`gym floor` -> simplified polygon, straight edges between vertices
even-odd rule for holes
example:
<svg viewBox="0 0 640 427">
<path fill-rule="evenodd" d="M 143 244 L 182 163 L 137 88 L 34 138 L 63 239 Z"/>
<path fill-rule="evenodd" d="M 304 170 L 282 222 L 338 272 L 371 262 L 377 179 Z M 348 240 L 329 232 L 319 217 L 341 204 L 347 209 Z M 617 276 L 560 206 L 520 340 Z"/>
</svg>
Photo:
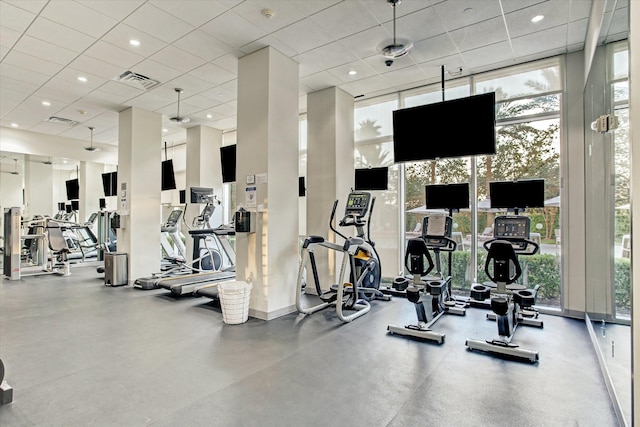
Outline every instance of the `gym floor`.
<svg viewBox="0 0 640 427">
<path fill-rule="evenodd" d="M 0 353 L 6 368 L 6 380 L 14 389 L 14 402 L 0 408 L 0 424 L 4 427 L 41 425 L 52 426 L 178 426 L 613 426 L 618 425 L 584 321 L 544 315 L 544 329 L 519 327 L 513 340 L 540 353 L 540 362 L 534 365 L 465 350 L 466 338 L 488 339 L 496 335 L 496 324 L 485 320 L 485 309 L 469 308 L 465 317 L 446 315 L 434 327 L 447 335 L 442 346 L 385 333 L 389 323 L 402 325 L 416 322 L 412 303 L 397 297 L 390 302 L 374 301 L 371 312 L 349 324 L 342 324 L 330 308 L 309 316 L 291 314 L 268 322 L 252 319 L 242 325 L 225 325 L 218 303 L 191 297 L 173 298 L 164 290 L 142 291 L 128 287 L 106 288 L 94 268 L 73 268 L 71 277 L 40 276 L 13 282 L 4 279 L 0 284 Z"/>
</svg>

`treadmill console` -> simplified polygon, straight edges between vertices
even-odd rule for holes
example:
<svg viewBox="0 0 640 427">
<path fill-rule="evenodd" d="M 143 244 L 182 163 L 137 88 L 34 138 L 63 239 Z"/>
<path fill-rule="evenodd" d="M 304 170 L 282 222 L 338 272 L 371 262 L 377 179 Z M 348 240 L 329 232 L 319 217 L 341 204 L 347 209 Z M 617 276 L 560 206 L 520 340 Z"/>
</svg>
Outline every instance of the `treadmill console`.
<svg viewBox="0 0 640 427">
<path fill-rule="evenodd" d="M 179 220 L 182 213 L 182 211 L 178 209 L 176 209 L 171 212 L 166 222 L 167 226 L 173 226 L 177 224 Z"/>
<path fill-rule="evenodd" d="M 367 213 L 369 206 L 371 198 L 370 193 L 366 192 L 351 192 L 348 197 L 347 203 L 345 209 L 345 216 L 354 216 L 358 218 L 363 218 Z"/>
</svg>

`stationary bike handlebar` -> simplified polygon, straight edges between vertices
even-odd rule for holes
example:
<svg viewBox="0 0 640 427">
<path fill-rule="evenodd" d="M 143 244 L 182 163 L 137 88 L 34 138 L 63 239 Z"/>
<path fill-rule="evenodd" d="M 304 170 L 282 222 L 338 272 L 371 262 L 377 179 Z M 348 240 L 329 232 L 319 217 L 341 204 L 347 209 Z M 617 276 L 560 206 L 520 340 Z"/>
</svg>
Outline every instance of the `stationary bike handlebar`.
<svg viewBox="0 0 640 427">
<path fill-rule="evenodd" d="M 484 242 L 483 246 L 488 252 L 492 242 L 499 240 L 511 242 L 514 248 L 514 252 L 519 255 L 533 255 L 537 253 L 539 249 L 539 245 L 535 242 L 528 239 L 517 239 L 499 238 L 495 238 Z M 522 249 L 518 249 L 513 243 L 524 243 L 524 247 Z M 534 248 L 531 250 L 527 249 L 530 247 Z"/>
</svg>

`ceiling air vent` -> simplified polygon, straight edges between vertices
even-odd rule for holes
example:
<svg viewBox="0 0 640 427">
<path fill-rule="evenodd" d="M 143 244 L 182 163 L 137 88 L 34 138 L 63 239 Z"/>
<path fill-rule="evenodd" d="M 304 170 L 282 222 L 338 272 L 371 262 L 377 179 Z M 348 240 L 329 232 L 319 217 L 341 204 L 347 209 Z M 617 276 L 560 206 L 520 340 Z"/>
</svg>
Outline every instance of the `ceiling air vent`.
<svg viewBox="0 0 640 427">
<path fill-rule="evenodd" d="M 152 89 L 154 87 L 160 84 L 160 82 L 143 75 L 129 71 L 125 71 L 114 80 L 117 81 L 129 84 L 136 87 L 141 87 L 146 90 Z"/>
<path fill-rule="evenodd" d="M 69 119 L 55 116 L 51 116 L 46 120 L 49 122 L 61 124 L 66 125 L 71 127 L 80 124 L 78 123 L 80 122 Z"/>
</svg>

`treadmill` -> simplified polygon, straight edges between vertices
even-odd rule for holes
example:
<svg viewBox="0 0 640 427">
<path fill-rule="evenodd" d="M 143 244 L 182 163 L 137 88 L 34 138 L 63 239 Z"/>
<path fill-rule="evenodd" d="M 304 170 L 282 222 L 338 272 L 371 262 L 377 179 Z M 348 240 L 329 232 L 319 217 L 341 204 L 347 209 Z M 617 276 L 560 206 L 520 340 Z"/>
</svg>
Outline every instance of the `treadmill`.
<svg viewBox="0 0 640 427">
<path fill-rule="evenodd" d="M 194 243 L 193 260 L 191 266 L 192 273 L 167 276 L 154 276 L 137 279 L 134 283 L 134 287 L 146 290 L 160 288 L 168 289 L 173 295 L 180 296 L 193 293 L 196 288 L 219 283 L 225 281 L 235 280 L 235 253 L 228 239 L 228 235 L 234 235 L 235 231 L 229 227 L 222 226 L 214 229 L 198 229 L 189 231 Z"/>
</svg>

